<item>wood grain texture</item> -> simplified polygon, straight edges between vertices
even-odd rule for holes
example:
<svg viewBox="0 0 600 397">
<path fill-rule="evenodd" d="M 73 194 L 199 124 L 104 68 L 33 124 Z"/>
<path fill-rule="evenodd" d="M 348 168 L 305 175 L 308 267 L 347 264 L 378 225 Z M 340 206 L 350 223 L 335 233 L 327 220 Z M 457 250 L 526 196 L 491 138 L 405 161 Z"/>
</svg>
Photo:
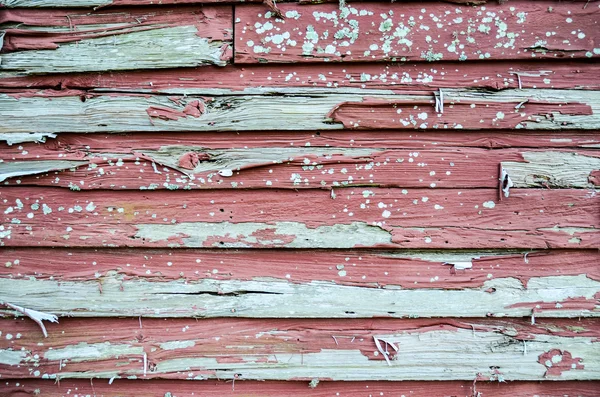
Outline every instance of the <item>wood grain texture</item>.
<svg viewBox="0 0 600 397">
<path fill-rule="evenodd" d="M 593 251 L 570 252 L 490 251 L 413 251 L 380 253 L 309 251 L 271 251 L 209 252 L 194 250 L 178 251 L 102 250 L 91 252 L 83 250 L 61 250 L 52 254 L 47 250 L 5 250 L 1 258 L 7 267 L 1 272 L 0 285 L 5 301 L 19 306 L 70 317 L 111 317 L 115 316 L 174 317 L 347 318 L 372 317 L 531 317 L 533 322 L 539 317 L 600 317 L 600 275 L 595 264 L 600 255 Z M 40 264 L 39 257 L 55 257 Z"/>
<path fill-rule="evenodd" d="M 227 6 L 219 7 L 207 7 L 201 9 L 190 7 L 182 7 L 164 10 L 158 8 L 140 9 L 126 9 L 96 13 L 76 9 L 44 11 L 23 9 L 5 12 L 0 20 L 3 24 L 3 52 L 0 64 L 0 73 L 3 78 L 20 74 L 28 74 L 103 71 L 138 69 L 151 69 L 198 66 L 204 64 L 225 65 L 230 57 L 232 8 Z"/>
<path fill-rule="evenodd" d="M 5 121 L 0 127 L 0 134 L 45 132 L 50 133 L 73 132 L 83 133 L 104 132 L 116 133 L 129 132 L 284 130 L 381 129 L 517 129 L 544 130 L 579 129 L 600 129 L 600 97 L 593 91 L 555 90 L 505 90 L 495 93 L 456 89 L 444 91 L 445 112 L 436 112 L 433 92 L 420 92 L 412 94 L 372 95 L 311 93 L 310 88 L 296 94 L 224 96 L 207 97 L 124 94 L 93 94 L 75 91 L 18 92 L 0 95 L 0 115 Z"/>
<path fill-rule="evenodd" d="M 600 137 L 599 2 L 538 0 L 361 1 L 303 0 L 296 2 L 217 0 L 0 0 L 0 297 L 0 396 L 299 396 L 596 396 L 600 379 Z"/>
<path fill-rule="evenodd" d="M 239 191 L 232 190 L 191 192 L 183 190 L 174 195 L 170 191 L 128 192 L 105 191 L 67 192 L 63 189 L 31 188 L 5 187 L 0 192 L 3 227 L 0 240 L 4 246 L 81 246 L 96 247 L 109 246 L 130 247 L 329 248 L 377 247 L 420 248 L 594 248 L 599 246 L 598 222 L 600 215 L 599 196 L 593 191 L 566 189 L 550 190 L 512 189 L 509 198 L 498 202 L 498 189 L 447 190 L 443 189 L 398 189 L 356 188 L 346 190 L 333 199 L 329 191 L 312 191 L 299 200 L 300 193 L 292 190 L 273 190 L 268 193 L 259 190 Z"/>
<path fill-rule="evenodd" d="M 596 40 L 598 6 L 584 7 L 575 3 L 557 3 L 548 8 L 548 3 L 515 0 L 509 5 L 491 3 L 486 6 L 484 11 L 474 7 L 458 7 L 454 5 L 439 3 L 394 3 L 390 4 L 354 2 L 340 9 L 338 4 L 321 4 L 308 7 L 299 7 L 293 4 L 281 4 L 280 9 L 286 19 L 272 19 L 272 12 L 266 12 L 264 7 L 252 5 L 236 6 L 235 59 L 237 63 L 273 62 L 282 63 L 290 62 L 365 61 L 419 61 L 506 59 L 592 58 L 600 56 L 600 45 Z"/>
<path fill-rule="evenodd" d="M 199 146 L 183 145 L 162 146 L 156 149 L 144 142 L 141 147 L 131 147 L 129 152 L 117 154 L 113 148 L 126 148 L 132 140 L 110 135 L 106 153 L 91 146 L 76 150 L 71 146 L 56 147 L 53 143 L 47 145 L 55 150 L 39 150 L 36 142 L 0 154 L 0 181 L 8 185 L 28 185 L 57 186 L 83 190 L 96 189 L 143 189 L 280 188 L 332 188 L 358 186 L 420 188 L 427 187 L 450 188 L 496 188 L 499 182 L 499 164 L 506 170 L 516 188 L 540 187 L 555 188 L 585 188 L 600 184 L 596 179 L 590 177 L 596 171 L 600 171 L 600 151 L 592 150 L 567 151 L 549 150 L 494 150 L 470 148 L 460 149 L 439 147 L 433 150 L 396 150 L 380 148 L 306 147 L 277 146 L 249 148 L 211 149 Z M 223 170 L 232 170 L 232 176 L 222 179 Z"/>
<path fill-rule="evenodd" d="M 7 279 L 29 280 L 84 281 L 98 280 L 97 274 L 117 276 L 123 280 L 162 281 L 186 280 L 193 282 L 207 279 L 217 281 L 230 280 L 249 281 L 262 279 L 302 284 L 313 281 L 334 283 L 338 285 L 368 288 L 435 289 L 459 290 L 480 288 L 490 280 L 510 278 L 517 279 L 525 288 L 532 277 L 573 276 L 584 274 L 592 280 L 600 281 L 600 270 L 596 264 L 599 254 L 594 250 L 458 250 L 404 250 L 382 251 L 346 250 L 245 250 L 169 249 L 133 249 L 39 248 L 27 247 L 23 248 L 4 248 L 0 253 L 0 260 L 5 266 L 0 269 L 0 277 Z"/>
<path fill-rule="evenodd" d="M 107 7 L 131 5 L 135 6 L 152 5 L 156 4 L 156 0 L 55 0 L 0 0 L 0 6 L 11 8 L 22 7 L 26 8 L 75 7 L 86 7 L 103 8 Z M 256 2 L 260 4 L 261 0 L 161 0 L 160 4 L 165 5 L 196 4 L 233 3 L 249 3 Z M 443 2 L 456 4 L 471 5 L 481 5 L 487 3 L 489 0 L 442 0 Z M 335 2 L 335 0 L 298 0 L 298 4 L 317 4 L 325 2 Z M 586 0 L 570 0 L 576 2 L 581 2 Z M 284 0 L 282 1 L 296 2 L 296 0 Z M 424 0 L 427 1 L 439 1 L 437 0 Z M 405 2 L 410 0 L 400 0 Z"/>
<path fill-rule="evenodd" d="M 108 328 L 104 319 L 62 319 L 60 324 L 50 324 L 48 337 L 40 347 L 33 322 L 19 319 L 0 321 L 3 333 L 13 338 L 0 340 L 3 374 L 13 378 L 64 379 L 81 377 L 146 379 L 159 378 L 182 379 L 258 380 L 408 380 L 436 380 L 442 376 L 447 380 L 509 381 L 514 380 L 580 380 L 597 379 L 600 373 L 597 320 L 541 320 L 533 326 L 527 320 L 484 320 L 468 319 L 420 320 L 314 320 L 301 322 L 297 320 L 245 320 L 141 319 L 112 320 Z"/>
<path fill-rule="evenodd" d="M 316 397 L 328 397 L 337 395 L 355 397 L 401 394 L 416 397 L 445 397 L 449 395 L 460 397 L 472 397 L 474 392 L 486 397 L 503 397 L 507 395 L 515 397 L 529 397 L 534 395 L 542 397 L 563 397 L 567 396 L 596 397 L 600 382 L 596 381 L 529 382 L 465 381 L 450 381 L 428 382 L 409 381 L 397 382 L 342 382 L 320 381 L 316 387 L 309 389 L 310 382 L 304 381 L 235 381 L 211 381 L 195 382 L 172 380 L 146 380 L 140 385 L 140 380 L 115 379 L 111 384 L 101 380 L 92 381 L 77 379 L 63 379 L 58 383 L 53 380 L 41 380 L 17 379 L 3 383 L 8 397 L 28 397 L 39 391 L 42 395 L 50 397 L 62 397 L 74 391 L 84 395 L 101 395 L 107 397 L 137 396 L 144 397 L 165 396 L 193 397 L 199 394 L 209 397 L 237 396 L 241 395 L 251 397 L 292 397 L 309 394 Z"/>
<path fill-rule="evenodd" d="M 391 93 L 410 90 L 464 87 L 494 90 L 509 88 L 535 88 L 600 90 L 600 72 L 592 61 L 570 60 L 545 64 L 534 60 L 510 61 L 468 62 L 439 62 L 434 65 L 426 63 L 408 63 L 396 64 L 374 63 L 287 64 L 229 65 L 222 67 L 208 65 L 197 68 L 185 68 L 105 72 L 38 75 L 11 77 L 0 75 L 0 88 L 72 89 L 111 90 L 152 93 L 183 94 L 222 94 L 264 92 L 258 87 L 283 88 L 299 87 L 328 89 L 342 88 L 349 92 L 366 92 L 372 89 Z"/>
</svg>

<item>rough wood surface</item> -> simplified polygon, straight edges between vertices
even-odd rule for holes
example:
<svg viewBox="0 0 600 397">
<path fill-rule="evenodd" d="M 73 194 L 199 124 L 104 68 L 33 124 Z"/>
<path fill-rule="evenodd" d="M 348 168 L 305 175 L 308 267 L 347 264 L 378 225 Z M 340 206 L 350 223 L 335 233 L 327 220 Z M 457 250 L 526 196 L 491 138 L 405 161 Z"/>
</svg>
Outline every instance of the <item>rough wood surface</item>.
<svg viewBox="0 0 600 397">
<path fill-rule="evenodd" d="M 221 67 L 207 65 L 199 68 L 185 68 L 145 71 L 141 70 L 104 73 L 81 73 L 21 76 L 17 77 L 0 76 L 0 88 L 78 89 L 131 91 L 135 92 L 181 94 L 222 94 L 264 92 L 260 87 L 304 87 L 328 89 L 333 88 L 343 88 L 347 91 L 360 92 L 371 90 L 394 92 L 418 89 L 468 87 L 493 90 L 508 88 L 536 88 L 600 90 L 600 72 L 593 62 L 572 60 L 547 64 L 529 60 L 516 61 L 495 61 L 475 63 L 465 62 L 440 62 L 433 65 L 426 63 L 387 64 L 383 63 L 339 64 L 293 64 L 229 65 Z"/>
<path fill-rule="evenodd" d="M 292 2 L 220 0 L 0 0 L 0 142 L 0 282 L 0 396 L 98 396 L 151 395 L 160 397 L 245 395 L 252 396 L 547 396 L 596 396 L 600 379 L 600 94 L 599 1 L 453 0 L 449 2 L 303 0 Z"/>
<path fill-rule="evenodd" d="M 574 189 L 543 190 L 539 189 L 511 189 L 509 198 L 499 201 L 498 189 L 406 189 L 354 188 L 345 190 L 333 198 L 331 192 L 314 190 L 302 195 L 294 190 L 273 190 L 266 193 L 260 190 L 238 191 L 234 190 L 181 192 L 159 191 L 138 192 L 94 191 L 83 193 L 49 188 L 34 188 L 4 187 L 0 192 L 3 227 L 0 234 L 2 244 L 6 246 L 171 247 L 336 248 L 373 247 L 425 248 L 597 248 L 599 244 L 598 220 L 600 215 L 600 196 L 593 191 Z"/>
<path fill-rule="evenodd" d="M 0 6 L 11 8 L 12 7 L 47 7 L 90 7 L 101 8 L 113 6 L 118 6 L 131 5 L 135 6 L 146 5 L 155 5 L 157 0 L 0 0 Z M 255 2 L 259 3 L 263 0 L 160 0 L 161 5 L 197 4 L 230 3 L 250 3 Z M 481 5 L 487 3 L 489 0 L 440 0 L 447 3 L 471 5 Z M 299 0 L 298 4 L 319 4 L 325 2 L 334 2 L 338 0 Z M 587 0 L 570 0 L 577 2 L 582 2 Z M 282 1 L 296 2 L 296 0 L 284 0 Z M 424 0 L 427 1 L 439 1 L 437 0 Z M 412 1 L 410 0 L 399 0 L 402 1 Z"/>
<path fill-rule="evenodd" d="M 580 129 L 600 129 L 600 98 L 594 91 L 552 90 L 505 90 L 494 93 L 457 89 L 444 90 L 444 112 L 436 111 L 434 92 L 389 95 L 323 94 L 294 88 L 291 92 L 272 95 L 217 96 L 213 97 L 121 94 L 93 94 L 76 91 L 17 92 L 0 95 L 0 116 L 4 121 L 0 128 L 0 134 L 22 133 L 101 132 L 119 133 L 128 132 L 282 130 L 381 129 L 520 129 L 541 130 Z M 272 89 L 264 89 L 265 94 Z"/>
<path fill-rule="evenodd" d="M 52 73 L 102 71 L 137 69 L 151 69 L 195 66 L 203 64 L 225 65 L 230 57 L 232 7 L 207 7 L 201 9 L 194 7 L 180 7 L 164 11 L 158 8 L 128 9 L 98 13 L 78 10 L 52 11 L 26 10 L 6 11 L 2 16 L 4 45 L 0 44 L 4 52 L 1 56 L 0 67 L 0 77 L 8 77 L 18 74 Z"/>
<path fill-rule="evenodd" d="M 138 380 L 115 379 L 110 385 L 105 381 L 92 381 L 77 379 L 63 379 L 58 383 L 53 380 L 41 380 L 17 379 L 3 383 L 8 397 L 27 397 L 35 394 L 37 389 L 41 395 L 52 397 L 62 397 L 77 392 L 84 395 L 101 395 L 105 397 L 120 397 L 133 395 L 142 397 L 161 396 L 195 397 L 199 394 L 212 397 L 225 397 L 242 395 L 248 397 L 292 397 L 309 394 L 316 397 L 328 397 L 338 395 L 349 397 L 380 396 L 394 395 L 398 394 L 413 397 L 446 397 L 450 395 L 458 397 L 472 397 L 474 392 L 486 397 L 504 397 L 508 395 L 515 397 L 526 397 L 535 395 L 547 397 L 562 397 L 576 395 L 580 397 L 596 397 L 600 382 L 596 381 L 529 382 L 517 381 L 508 382 L 486 381 L 460 381 L 420 382 L 416 381 L 390 382 L 340 382 L 320 381 L 315 388 L 309 387 L 310 381 L 269 381 L 211 381 L 195 382 L 172 380 L 145 380 L 141 388 Z"/>
<path fill-rule="evenodd" d="M 339 4 L 322 4 L 303 8 L 293 4 L 280 4 L 279 8 L 286 19 L 272 18 L 272 13 L 257 5 L 241 5 L 236 7 L 235 42 L 235 62 L 240 63 L 275 62 L 372 61 L 416 61 L 510 59 L 587 58 L 600 57 L 600 43 L 597 36 L 597 3 L 585 8 L 576 3 L 560 2 L 552 4 L 522 0 L 511 0 L 510 5 L 490 3 L 484 9 L 440 3 L 368 3 L 354 2 L 338 9 Z"/>
<path fill-rule="evenodd" d="M 475 380 L 509 381 L 516 380 L 579 380 L 596 379 L 600 374 L 600 347 L 597 320 L 540 320 L 533 326 L 526 320 L 458 320 L 454 319 L 434 320 L 245 320 L 141 319 L 113 320 L 109 329 L 104 319 L 62 319 L 61 324 L 49 324 L 50 336 L 40 345 L 35 324 L 27 320 L 0 320 L 3 334 L 11 336 L 0 341 L 0 365 L 5 376 L 16 378 L 68 379 L 77 377 L 147 379 L 153 378 L 243 380 L 380 380 Z"/>
<path fill-rule="evenodd" d="M 475 251 L 437 250 L 404 250 L 382 251 L 346 250 L 341 251 L 319 250 L 219 250 L 177 249 L 135 249 L 37 248 L 4 248 L 0 253 L 0 262 L 6 265 L 0 269 L 0 277 L 7 279 L 32 280 L 80 281 L 98 280 L 97 274 L 116 276 L 124 280 L 171 281 L 185 279 L 190 281 L 213 280 L 235 280 L 244 281 L 261 280 L 286 281 L 296 284 L 307 284 L 313 281 L 334 283 L 338 285 L 368 288 L 439 289 L 459 290 L 480 288 L 490 280 L 514 278 L 526 287 L 531 277 L 568 276 L 586 275 L 591 280 L 600 281 L 600 270 L 596 264 L 599 254 L 594 250 L 479 250 Z"/>
<path fill-rule="evenodd" d="M 172 317 L 264 317 L 291 318 L 422 317 L 531 317 L 534 323 L 536 317 L 600 317 L 600 275 L 595 264 L 600 255 L 593 251 L 570 252 L 492 251 L 455 252 L 449 251 L 412 251 L 380 253 L 309 251 L 242 251 L 238 252 L 106 250 L 91 252 L 84 250 L 62 250 L 52 254 L 47 250 L 4 250 L 0 260 L 7 265 L 1 272 L 0 285 L 4 300 L 12 304 L 62 316 L 105 317 L 117 316 Z M 41 264 L 39 257 L 53 258 Z"/>
<path fill-rule="evenodd" d="M 465 188 L 493 188 L 499 186 L 499 163 L 510 176 L 514 187 L 585 188 L 600 184 L 593 176 L 594 171 L 600 171 L 600 151 L 592 150 L 575 151 L 454 148 L 439 147 L 433 150 L 392 149 L 301 146 L 279 146 L 248 148 L 212 149 L 189 145 L 172 145 L 156 148 L 147 142 L 140 142 L 141 147 L 130 147 L 129 152 L 122 150 L 130 145 L 131 140 L 111 135 L 105 152 L 89 145 L 78 150 L 71 146 L 48 145 L 51 150 L 39 150 L 36 143 L 24 145 L 19 149 L 7 150 L 0 155 L 0 182 L 6 181 L 4 185 L 32 185 L 74 187 L 83 190 L 98 189 L 193 189 L 230 188 L 329 188 L 359 186 Z M 223 170 L 232 170 L 232 175 L 224 180 L 219 173 Z M 117 147 L 124 153 L 114 153 Z"/>
</svg>

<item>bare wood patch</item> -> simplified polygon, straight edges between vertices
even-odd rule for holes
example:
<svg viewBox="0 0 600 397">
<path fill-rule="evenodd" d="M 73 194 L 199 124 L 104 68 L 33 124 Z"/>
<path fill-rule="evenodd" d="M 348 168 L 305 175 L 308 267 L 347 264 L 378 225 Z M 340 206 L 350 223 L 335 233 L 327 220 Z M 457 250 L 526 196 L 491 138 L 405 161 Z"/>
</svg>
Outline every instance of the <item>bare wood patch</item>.
<svg viewBox="0 0 600 397">
<path fill-rule="evenodd" d="M 484 283 L 497 279 L 515 278 L 526 288 L 531 277 L 574 276 L 585 274 L 592 280 L 600 281 L 600 270 L 596 264 L 599 254 L 594 250 L 545 250 L 541 251 L 523 250 L 479 250 L 475 251 L 431 250 L 397 250 L 388 252 L 355 250 L 332 251 L 328 250 L 252 250 L 141 249 L 39 249 L 27 248 L 4 248 L 0 253 L 0 262 L 5 264 L 0 270 L 0 277 L 7 279 L 73 281 L 102 281 L 104 276 L 125 280 L 171 281 L 184 279 L 190 281 L 212 280 L 216 282 L 225 280 L 250 281 L 268 280 L 289 282 L 295 284 L 307 284 L 314 281 L 366 288 L 439 289 L 461 290 L 482 288 Z M 42 263 L 38 258 L 47 258 Z"/>
<path fill-rule="evenodd" d="M 596 321 L 580 321 L 540 320 L 539 324 L 531 325 L 522 320 L 371 320 L 367 321 L 351 320 L 231 320 L 221 319 L 197 322 L 189 319 L 165 320 L 145 320 L 142 334 L 137 319 L 113 319 L 110 328 L 103 326 L 107 320 L 95 319 L 86 320 L 66 319 L 58 325 L 52 325 L 49 337 L 41 347 L 31 331 L 31 323 L 9 320 L 1 321 L 3 330 L 13 335 L 13 339 L 0 341 L 3 354 L 23 353 L 27 358 L 2 363 L 3 373 L 14 378 L 47 378 L 54 379 L 143 377 L 147 379 L 296 380 L 340 380 L 349 381 L 381 379 L 392 380 L 436 380 L 443 370 L 447 380 L 489 381 L 536 380 L 589 380 L 598 378 L 600 348 L 597 341 Z M 394 344 L 399 351 L 391 353 L 388 365 L 373 342 L 374 337 Z M 561 367 L 561 371 L 549 371 L 561 357 L 574 360 L 579 364 L 572 368 Z M 340 338 L 337 346 L 331 334 L 350 336 L 355 338 Z M 553 329 L 553 335 L 547 335 L 548 328 Z M 524 355 L 524 342 L 528 351 Z"/>
<path fill-rule="evenodd" d="M 318 248 L 387 247 L 422 248 L 582 248 L 598 246 L 598 196 L 593 191 L 565 189 L 551 190 L 513 189 L 509 199 L 496 203 L 497 189 L 481 189 L 475 190 L 354 188 L 346 190 L 333 201 L 327 191 L 312 191 L 299 201 L 294 190 L 244 191 L 223 190 L 216 194 L 210 191 L 180 192 L 174 196 L 165 191 L 148 192 L 142 196 L 134 192 L 92 191 L 85 195 L 46 188 L 31 188 L 24 194 L 23 189 L 4 187 L 0 193 L 4 224 L 0 236 L 5 246 L 44 246 L 218 247 L 261 248 Z"/>
<path fill-rule="evenodd" d="M 565 129 L 600 129 L 600 98 L 592 91 L 528 90 L 506 90 L 496 93 L 484 93 L 470 90 L 448 89 L 443 92 L 446 103 L 444 114 L 435 114 L 433 93 L 398 94 L 393 96 L 376 95 L 366 98 L 361 95 L 332 93 L 327 94 L 267 96 L 179 97 L 169 97 L 157 95 L 109 94 L 101 95 L 72 92 L 25 92 L 0 95 L 0 114 L 6 121 L 0 128 L 0 133 L 35 133 L 41 130 L 51 133 L 72 132 L 80 133 L 103 132 L 116 133 L 125 132 L 207 131 L 282 130 L 326 130 L 347 128 L 380 129 L 464 129 L 475 130 L 483 128 L 502 129 L 556 130 Z M 481 116 L 471 111 L 473 106 L 481 110 Z M 526 99 L 527 103 L 518 109 L 514 106 Z M 375 117 L 375 107 L 382 116 Z"/>
<path fill-rule="evenodd" d="M 184 7 L 166 12 L 157 9 L 110 12 L 96 14 L 78 10 L 42 12 L 31 10 L 10 11 L 6 18 L 12 23 L 6 29 L 0 73 L 5 77 L 21 74 L 57 73 L 167 68 L 196 66 L 204 64 L 225 65 L 229 57 L 228 50 L 231 40 L 231 7 L 209 8 L 200 11 Z"/>
<path fill-rule="evenodd" d="M 581 188 L 592 187 L 594 180 L 589 178 L 590 173 L 600 169 L 600 154 L 592 150 L 574 152 L 564 151 L 501 150 L 437 148 L 433 150 L 394 150 L 379 148 L 307 147 L 274 146 L 270 147 L 215 149 L 185 145 L 161 146 L 157 149 L 131 148 L 128 153 L 116 154 L 114 148 L 123 148 L 123 137 L 111 136 L 107 140 L 113 143 L 106 152 L 89 146 L 77 151 L 71 146 L 54 148 L 46 152 L 37 149 L 36 145 L 28 145 L 22 150 L 6 151 L 0 164 L 0 182 L 6 180 L 5 185 L 27 185 L 58 186 L 81 190 L 100 189 L 135 190 L 237 188 L 333 188 L 358 186 L 466 188 L 496 187 L 498 180 L 498 163 L 509 174 L 514 187 Z M 57 153 L 63 160 L 55 160 Z"/>
<path fill-rule="evenodd" d="M 600 293 L 600 281 L 590 279 L 586 275 L 531 277 L 525 287 L 517 278 L 498 278 L 486 280 L 481 288 L 467 289 L 416 289 L 400 290 L 391 285 L 384 289 L 342 286 L 329 282 L 292 283 L 286 280 L 264 280 L 260 277 L 252 281 L 203 279 L 198 281 L 172 281 L 126 280 L 116 272 L 110 272 L 90 281 L 16 280 L 1 278 L 0 285 L 7 299 L 20 305 L 33 307 L 40 311 L 51 312 L 61 316 L 94 317 L 207 317 L 301 318 L 438 317 L 562 317 L 568 318 L 600 317 L 600 305 L 595 297 Z M 383 343 L 378 348 L 381 352 L 384 348 Z"/>
</svg>

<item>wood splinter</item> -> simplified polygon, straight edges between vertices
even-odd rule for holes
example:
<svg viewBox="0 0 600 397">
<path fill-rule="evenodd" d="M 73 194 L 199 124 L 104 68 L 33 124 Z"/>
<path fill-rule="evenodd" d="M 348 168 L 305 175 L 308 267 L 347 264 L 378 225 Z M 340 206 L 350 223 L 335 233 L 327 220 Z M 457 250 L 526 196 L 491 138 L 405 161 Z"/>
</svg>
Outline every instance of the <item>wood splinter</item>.
<svg viewBox="0 0 600 397">
<path fill-rule="evenodd" d="M 47 313 L 25 308 L 5 302 L 3 302 L 4 305 L 12 309 L 25 315 L 30 318 L 39 325 L 43 333 L 44 337 L 48 337 L 47 331 L 43 323 L 44 320 L 56 323 L 58 323 L 58 317 L 55 315 Z"/>
</svg>

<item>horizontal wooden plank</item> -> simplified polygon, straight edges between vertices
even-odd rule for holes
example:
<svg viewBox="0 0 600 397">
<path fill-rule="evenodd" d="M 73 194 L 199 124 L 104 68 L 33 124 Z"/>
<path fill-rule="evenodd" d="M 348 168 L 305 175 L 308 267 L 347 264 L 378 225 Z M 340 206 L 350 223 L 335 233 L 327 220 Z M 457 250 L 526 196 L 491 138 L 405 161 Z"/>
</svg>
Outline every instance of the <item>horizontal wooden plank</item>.
<svg viewBox="0 0 600 397">
<path fill-rule="evenodd" d="M 179 133 L 175 132 L 167 134 L 143 133 L 122 134 L 117 138 L 110 134 L 74 134 L 64 133 L 47 139 L 45 143 L 31 141 L 20 146 L 17 141 L 8 144 L 0 143 L 4 158 L 14 160 L 26 158 L 31 155 L 38 159 L 48 160 L 55 159 L 61 154 L 74 152 L 84 156 L 86 151 L 92 150 L 105 153 L 128 154 L 135 148 L 156 151 L 165 146 L 173 145 L 195 147 L 202 147 L 208 149 L 237 149 L 269 147 L 310 147 L 373 148 L 432 150 L 442 147 L 453 148 L 480 148 L 497 149 L 506 148 L 549 149 L 600 149 L 600 135 L 593 131 L 575 131 L 543 132 L 529 131 L 525 134 L 521 131 L 503 131 L 485 130 L 466 133 L 460 131 L 450 130 L 440 134 L 434 131 L 396 131 L 392 134 L 384 130 L 365 131 L 354 130 L 350 131 L 253 131 L 231 132 L 207 132 L 200 134 Z M 35 139 L 34 135 L 25 134 L 24 138 Z M 114 139 L 120 139 L 117 147 L 114 143 Z"/>
<path fill-rule="evenodd" d="M 37 389 L 41 395 L 51 397 L 62 397 L 75 391 L 81 395 L 101 395 L 105 397 L 118 397 L 134 395 L 142 397 L 166 396 L 191 397 L 199 395 L 228 397 L 241 395 L 249 397 L 294 397 L 308 393 L 315 397 L 329 397 L 337 394 L 347 397 L 356 397 L 404 394 L 413 397 L 445 397 L 449 395 L 460 397 L 472 397 L 474 392 L 486 397 L 525 396 L 563 397 L 567 396 L 596 397 L 600 385 L 600 381 L 566 381 L 532 382 L 518 381 L 507 382 L 485 381 L 450 381 L 430 382 L 404 381 L 400 383 L 383 381 L 359 382 L 340 382 L 320 381 L 316 387 L 309 387 L 310 382 L 272 381 L 211 381 L 194 382 L 173 380 L 136 380 L 115 379 L 111 384 L 102 380 L 63 379 L 59 382 L 48 380 L 19 379 L 4 381 L 8 397 L 22 397 L 33 395 Z"/>
<path fill-rule="evenodd" d="M 133 6 L 148 5 L 156 5 L 156 0 L 0 0 L 0 6 L 11 8 L 20 7 L 28 8 L 29 7 L 90 7 L 101 8 L 114 6 L 135 5 Z M 160 4 L 164 5 L 195 4 L 232 3 L 250 3 L 255 2 L 259 3 L 263 0 L 161 0 Z M 479 5 L 484 4 L 489 0 L 440 0 L 448 3 L 461 4 L 477 4 Z M 298 4 L 306 4 L 326 2 L 332 2 L 336 0 L 299 0 Z M 282 0 L 287 1 L 295 2 L 295 0 Z M 573 1 L 586 1 L 584 0 L 570 0 Z M 437 0 L 424 0 L 427 1 L 439 1 Z"/>
<path fill-rule="evenodd" d="M 304 284 L 314 281 L 329 282 L 339 285 L 369 288 L 436 289 L 478 289 L 491 279 L 516 278 L 526 287 L 531 278 L 537 277 L 585 275 L 592 280 L 600 281 L 600 269 L 596 264 L 600 254 L 594 250 L 501 250 L 497 251 L 407 250 L 382 251 L 346 250 L 248 250 L 138 249 L 34 248 L 5 248 L 0 251 L 0 262 L 6 265 L 0 269 L 0 277 L 8 279 L 72 281 L 84 281 L 97 280 L 97 273 L 103 276 L 109 274 L 128 280 L 172 281 L 184 278 L 190 281 L 199 281 L 204 279 L 247 281 L 265 279 Z M 42 263 L 38 258 L 46 258 Z"/>
<path fill-rule="evenodd" d="M 554 3 L 514 0 L 507 4 L 488 3 L 484 9 L 472 7 L 458 8 L 454 5 L 441 3 L 383 3 L 355 2 L 340 8 L 338 4 L 322 4 L 299 8 L 296 4 L 280 4 L 279 8 L 286 19 L 272 18 L 273 14 L 265 11 L 265 7 L 256 5 L 238 5 L 235 10 L 235 63 L 353 61 L 418 61 L 508 59 L 528 59 L 585 58 L 600 57 L 600 44 L 597 34 L 597 5 L 588 7 L 566 2 Z"/>
<path fill-rule="evenodd" d="M 264 380 L 438 380 L 501 381 L 524 380 L 598 380 L 600 376 L 600 344 L 598 340 L 598 320 L 548 320 L 532 325 L 526 320 L 380 320 L 257 320 L 129 319 L 66 319 L 48 326 L 49 338 L 42 339 L 35 323 L 28 319 L 2 320 L 3 337 L 0 341 L 2 374 L 9 378 L 67 379 L 72 378 L 118 378 L 141 379 L 164 378 L 179 379 Z"/>
<path fill-rule="evenodd" d="M 3 24 L 3 42 L 0 66 L 0 76 L 5 77 L 22 74 L 78 72 L 168 68 L 197 66 L 204 64 L 225 65 L 231 57 L 232 10 L 230 6 L 214 7 L 208 6 L 201 9 L 194 7 L 179 7 L 166 10 L 158 8 L 118 9 L 93 14 L 86 10 L 47 10 L 23 9 L 5 12 L 0 20 Z"/>
<path fill-rule="evenodd" d="M 507 88 L 540 88 L 600 90 L 600 72 L 593 62 L 587 61 L 568 60 L 542 64 L 536 61 L 524 60 L 519 61 L 496 61 L 475 63 L 465 62 L 441 62 L 434 65 L 423 63 L 386 64 L 382 63 L 354 64 L 293 64 L 229 65 L 222 67 L 208 65 L 197 68 L 189 68 L 124 71 L 105 73 L 75 73 L 69 74 L 31 75 L 15 77 L 0 77 L 0 88 L 33 88 L 46 89 L 50 88 L 130 91 L 135 92 L 181 94 L 222 94 L 264 92 L 263 86 L 276 91 L 281 88 L 299 87 L 328 89 L 339 88 L 358 93 L 368 90 L 384 90 L 388 92 L 399 92 L 405 90 L 468 87 L 495 90 Z"/>
<path fill-rule="evenodd" d="M 499 201 L 498 189 L 410 189 L 350 188 L 334 196 L 328 191 L 313 190 L 301 195 L 293 190 L 260 190 L 180 191 L 175 194 L 169 191 L 129 192 L 106 191 L 72 192 L 64 189 L 4 187 L 0 192 L 3 227 L 0 234 L 2 244 L 8 246 L 96 246 L 143 247 L 333 248 L 378 247 L 423 248 L 598 248 L 599 242 L 600 196 L 593 191 L 566 189 L 547 190 L 527 189 L 511 189 L 509 198 Z M 303 175 L 297 175 L 293 177 L 303 184 Z"/>
<path fill-rule="evenodd" d="M 457 89 L 443 90 L 443 108 L 435 107 L 436 100 L 432 92 L 389 95 L 365 95 L 334 93 L 329 94 L 313 93 L 306 89 L 302 94 L 219 96 L 212 97 L 123 94 L 90 94 L 85 92 L 59 91 L 27 92 L 0 94 L 0 116 L 4 121 L 0 128 L 3 140 L 11 134 L 74 132 L 78 133 L 107 132 L 111 133 L 130 132 L 284 130 L 379 129 L 463 129 L 467 130 L 500 129 L 558 130 L 565 129 L 600 129 L 600 96 L 594 91 L 558 90 L 504 90 L 496 93 Z"/>
<path fill-rule="evenodd" d="M 107 153 L 90 147 L 78 152 L 69 147 L 59 148 L 43 159 L 34 144 L 30 144 L 15 156 L 8 152 L 0 155 L 0 181 L 8 185 L 35 185 L 68 187 L 84 190 L 95 189 L 168 189 L 245 188 L 325 188 L 359 186 L 415 187 L 464 188 L 496 188 L 499 184 L 499 164 L 509 174 L 514 187 L 585 188 L 600 184 L 593 176 L 596 171 L 600 171 L 600 150 L 578 151 L 438 148 L 434 150 L 394 150 L 379 148 L 302 147 L 279 146 L 212 150 L 200 146 L 164 145 L 157 150 L 132 147 L 128 154 L 115 154 L 113 147 L 125 147 L 121 136 L 109 136 L 111 144 Z M 225 180 L 218 173 L 224 169 L 232 170 L 232 175 Z M 309 183 L 298 183 L 292 174 L 302 175 Z"/>
<path fill-rule="evenodd" d="M 600 317 L 600 274 L 597 264 L 600 254 L 596 251 L 533 252 L 529 251 L 398 251 L 394 252 L 318 251 L 276 251 L 118 250 L 35 250 L 27 249 L 3 249 L 0 261 L 6 265 L 0 273 L 0 287 L 5 301 L 23 307 L 68 317 L 133 316 L 156 317 L 272 317 L 345 318 L 370 317 L 531 317 L 532 321 L 541 317 Z M 40 264 L 39 257 L 49 258 Z"/>
</svg>

